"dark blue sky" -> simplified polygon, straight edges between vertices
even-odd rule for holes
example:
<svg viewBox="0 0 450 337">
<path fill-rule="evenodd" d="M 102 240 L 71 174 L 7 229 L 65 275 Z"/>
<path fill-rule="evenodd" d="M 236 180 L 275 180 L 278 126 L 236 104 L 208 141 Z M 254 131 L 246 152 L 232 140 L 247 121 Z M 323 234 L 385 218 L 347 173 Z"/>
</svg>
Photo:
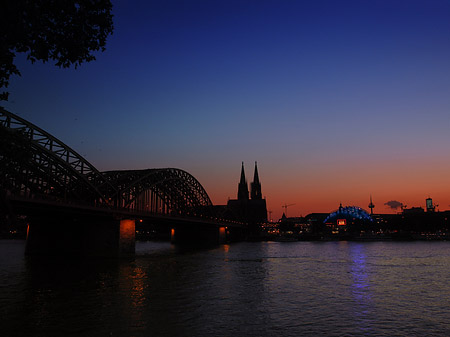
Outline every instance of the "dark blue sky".
<svg viewBox="0 0 450 337">
<path fill-rule="evenodd" d="M 23 76 L 12 79 L 10 100 L 5 107 L 47 130 L 82 154 L 101 170 L 158 167 L 178 167 L 188 171 L 198 178 L 216 203 L 224 203 L 228 197 L 235 197 L 241 161 L 246 161 L 249 179 L 254 160 L 258 160 L 263 190 L 275 215 L 282 212 L 281 203 L 296 203 L 290 214 L 330 210 L 341 202 L 365 206 L 371 192 L 381 212 L 383 202 L 395 199 L 412 206 L 422 202 L 429 194 L 440 201 L 445 210 L 450 201 L 448 196 L 450 163 L 450 1 L 374 1 L 162 1 L 113 1 L 115 30 L 108 42 L 106 52 L 97 55 L 97 61 L 85 64 L 76 70 L 61 70 L 50 64 L 28 64 L 19 56 L 18 64 Z"/>
</svg>

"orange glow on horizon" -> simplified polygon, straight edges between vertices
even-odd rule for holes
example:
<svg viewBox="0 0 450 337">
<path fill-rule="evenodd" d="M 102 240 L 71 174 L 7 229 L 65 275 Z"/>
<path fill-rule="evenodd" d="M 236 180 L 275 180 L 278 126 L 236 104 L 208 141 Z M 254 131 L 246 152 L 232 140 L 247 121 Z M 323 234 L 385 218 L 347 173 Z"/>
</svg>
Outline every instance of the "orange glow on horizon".
<svg viewBox="0 0 450 337">
<path fill-rule="evenodd" d="M 295 205 L 289 208 L 289 217 L 302 216 L 312 213 L 328 213 L 337 209 L 341 203 L 345 206 L 353 205 L 361 207 L 370 213 L 369 204 L 371 194 L 375 207 L 373 213 L 388 213 L 393 214 L 401 212 L 401 208 L 393 209 L 384 204 L 390 201 L 394 200 L 408 207 L 426 207 L 425 202 L 426 198 L 431 197 L 441 212 L 450 208 L 450 194 L 448 188 L 450 184 L 450 159 L 442 158 L 427 159 L 422 163 L 413 158 L 402 158 L 383 161 L 373 159 L 369 162 L 339 162 L 333 166 L 329 163 L 321 161 L 301 166 L 283 166 L 258 163 L 259 176 L 262 187 L 262 195 L 266 198 L 268 211 L 272 211 L 272 217 L 275 221 L 280 218 L 283 213 L 282 205 L 286 203 Z M 228 199 L 236 199 L 239 179 L 239 166 L 234 175 L 224 174 L 227 179 L 201 180 L 203 185 L 207 191 L 215 205 L 226 205 Z M 248 169 L 246 175 L 249 185 L 253 177 Z"/>
</svg>

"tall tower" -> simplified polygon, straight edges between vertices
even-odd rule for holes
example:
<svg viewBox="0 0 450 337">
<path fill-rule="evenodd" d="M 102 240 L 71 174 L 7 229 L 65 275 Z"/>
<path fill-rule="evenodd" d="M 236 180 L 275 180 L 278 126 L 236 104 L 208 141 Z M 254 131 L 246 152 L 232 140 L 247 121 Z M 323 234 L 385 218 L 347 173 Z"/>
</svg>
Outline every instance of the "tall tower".
<svg viewBox="0 0 450 337">
<path fill-rule="evenodd" d="M 427 212 L 434 212 L 437 205 L 433 205 L 433 202 L 431 197 L 430 197 L 426 199 L 426 208 Z"/>
<path fill-rule="evenodd" d="M 251 199 L 254 200 L 260 200 L 262 199 L 261 186 L 259 179 L 258 171 L 257 166 L 257 162 L 255 162 L 255 166 L 254 177 L 253 181 L 251 184 Z"/>
<path fill-rule="evenodd" d="M 242 162 L 241 176 L 239 185 L 238 186 L 238 200 L 247 200 L 249 199 L 249 195 L 248 186 L 247 182 L 245 178 L 244 166 L 244 162 Z"/>
<path fill-rule="evenodd" d="M 370 202 L 368 206 L 370 209 L 371 215 L 373 215 L 373 209 L 375 206 L 372 201 L 372 197 L 370 194 Z"/>
</svg>

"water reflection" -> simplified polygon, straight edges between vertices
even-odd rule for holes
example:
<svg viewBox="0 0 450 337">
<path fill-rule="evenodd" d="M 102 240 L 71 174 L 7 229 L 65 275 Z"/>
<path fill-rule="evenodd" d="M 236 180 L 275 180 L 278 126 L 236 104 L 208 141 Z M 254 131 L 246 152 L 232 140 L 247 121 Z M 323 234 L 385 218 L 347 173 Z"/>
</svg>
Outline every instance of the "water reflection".
<svg viewBox="0 0 450 337">
<path fill-rule="evenodd" d="M 365 247 L 363 244 L 353 243 L 349 245 L 350 249 L 352 282 L 351 289 L 354 301 L 353 312 L 357 326 L 359 331 L 366 333 L 370 331 L 371 327 L 370 325 L 373 320 L 371 316 L 373 303 L 372 302 L 372 295 L 369 281 L 369 272 L 366 260 L 367 258 L 365 251 Z"/>
<path fill-rule="evenodd" d="M 175 249 L 164 255 L 150 255 L 138 256 L 132 264 L 120 264 L 118 287 L 116 296 L 120 294 L 121 321 L 139 336 L 158 331 L 166 335 L 197 335 L 202 336 L 215 335 L 219 332 L 236 335 L 258 331 L 264 332 L 265 326 L 270 320 L 263 309 L 267 291 L 265 284 L 266 271 L 263 259 L 254 257 L 265 256 L 264 247 L 256 243 L 252 255 L 246 250 L 244 255 L 232 254 L 227 244 L 214 249 Z"/>
<path fill-rule="evenodd" d="M 37 336 L 75 335 L 80 334 L 84 331 L 94 329 L 105 320 L 104 309 L 115 305 L 112 296 L 117 289 L 116 284 L 118 269 L 118 261 L 108 260 L 69 259 L 58 257 L 33 257 L 26 260 L 23 289 L 19 290 L 24 298 L 24 310 L 26 318 L 21 325 L 16 327 L 15 332 L 19 334 L 31 334 Z"/>
<path fill-rule="evenodd" d="M 144 308 L 148 300 L 147 294 L 148 280 L 148 276 L 145 270 L 134 262 L 130 264 L 121 263 L 119 273 L 118 292 L 121 296 L 122 307 L 122 311 L 121 315 L 132 329 L 145 329 L 147 320 L 144 314 Z"/>
<path fill-rule="evenodd" d="M 450 243 L 437 245 L 428 243 L 409 245 L 394 243 L 356 243 L 342 242 L 314 243 L 300 242 L 296 243 L 244 243 L 207 250 L 178 251 L 170 246 L 138 245 L 138 254 L 134 260 L 70 260 L 62 258 L 23 259 L 23 250 L 10 245 L 0 246 L 0 320 L 2 336 L 156 336 L 278 336 L 319 335 L 336 336 L 359 335 L 449 335 L 449 283 Z M 414 260 L 410 255 L 414 248 Z"/>
</svg>

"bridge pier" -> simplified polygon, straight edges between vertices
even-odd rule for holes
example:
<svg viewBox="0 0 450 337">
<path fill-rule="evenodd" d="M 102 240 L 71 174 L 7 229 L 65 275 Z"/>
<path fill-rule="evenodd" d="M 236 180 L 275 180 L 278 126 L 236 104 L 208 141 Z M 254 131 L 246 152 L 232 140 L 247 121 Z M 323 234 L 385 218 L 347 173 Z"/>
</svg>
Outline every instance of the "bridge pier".
<svg viewBox="0 0 450 337">
<path fill-rule="evenodd" d="M 226 227 L 222 226 L 222 227 L 199 225 L 193 225 L 187 226 L 179 225 L 171 228 L 171 242 L 175 244 L 197 245 L 210 246 L 216 245 L 223 244 L 227 242 L 227 232 Z"/>
<path fill-rule="evenodd" d="M 29 223 L 27 232 L 26 255 L 54 255 L 77 256 L 116 257 L 125 257 L 134 256 L 135 250 L 135 221 L 130 219 L 115 219 L 111 217 L 106 218 L 102 217 L 84 217 L 73 219 L 61 217 L 55 217 L 35 218 Z"/>
<path fill-rule="evenodd" d="M 119 228 L 119 251 L 118 253 L 119 257 L 134 256 L 135 252 L 135 219 L 124 219 L 120 221 Z"/>
</svg>

